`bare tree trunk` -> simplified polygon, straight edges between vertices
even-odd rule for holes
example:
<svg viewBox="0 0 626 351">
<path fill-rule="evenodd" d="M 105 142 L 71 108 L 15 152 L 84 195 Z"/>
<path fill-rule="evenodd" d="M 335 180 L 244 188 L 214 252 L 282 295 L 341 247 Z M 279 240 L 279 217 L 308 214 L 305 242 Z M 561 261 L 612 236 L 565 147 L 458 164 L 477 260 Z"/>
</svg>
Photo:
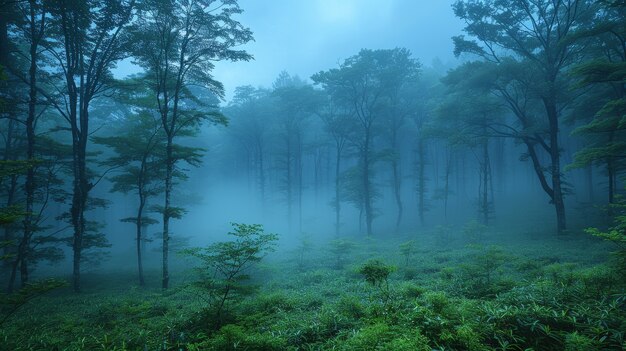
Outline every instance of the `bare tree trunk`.
<svg viewBox="0 0 626 351">
<path fill-rule="evenodd" d="M 37 26 L 34 0 L 30 0 L 30 16 L 29 21 L 31 42 L 29 53 L 30 57 L 29 78 L 29 90 L 28 113 L 26 121 L 27 151 L 27 159 L 30 163 L 26 175 L 25 190 L 26 194 L 25 215 L 23 223 L 23 237 L 20 245 L 21 249 L 18 252 L 20 264 L 20 272 L 22 288 L 29 281 L 28 261 L 28 256 L 30 249 L 30 242 L 34 229 L 34 211 L 35 191 L 36 187 L 35 180 L 35 125 L 37 98 L 37 69 L 38 55 L 37 53 L 39 41 L 42 35 L 43 26 L 45 18 L 45 12 L 42 16 L 40 33 L 37 32 Z"/>
<path fill-rule="evenodd" d="M 481 200 L 480 211 L 482 215 L 482 221 L 484 225 L 489 225 L 489 161 L 489 156 L 488 143 L 486 139 L 483 143 L 483 150 L 482 169 L 481 171 L 482 175 L 481 196 Z"/>
<path fill-rule="evenodd" d="M 291 142 L 289 134 L 287 137 L 287 144 L 286 167 L 286 186 L 287 196 L 288 218 L 288 229 L 290 234 L 293 234 L 293 202 L 292 185 L 292 181 L 291 158 L 292 158 L 291 151 Z"/>
<path fill-rule="evenodd" d="M 140 202 L 137 214 L 136 227 L 136 243 L 137 255 L 138 271 L 139 282 L 140 286 L 145 286 L 144 273 L 143 275 L 142 252 L 142 233 L 144 224 L 143 223 L 143 210 L 145 206 L 146 201 L 145 196 L 143 193 L 143 189 L 140 188 L 139 191 Z"/>
<path fill-rule="evenodd" d="M 555 207 L 557 223 L 557 234 L 564 234 L 566 227 L 566 217 L 564 199 L 562 187 L 562 177 L 560 165 L 560 148 L 558 140 L 558 134 L 559 130 L 558 123 L 558 114 L 556 104 L 553 100 L 544 99 L 544 101 L 549 121 L 550 142 L 551 176 L 553 194 L 552 201 Z"/>
<path fill-rule="evenodd" d="M 426 210 L 425 197 L 426 188 L 425 169 L 426 156 L 425 153 L 425 144 L 423 139 L 420 135 L 418 138 L 418 204 L 418 213 L 421 225 L 424 226 L 425 224 L 425 214 Z"/>
<path fill-rule="evenodd" d="M 298 191 L 298 234 L 302 233 L 302 206 L 303 184 L 303 165 L 302 158 L 303 154 L 302 147 L 302 140 L 299 133 L 296 135 L 297 139 L 297 150 L 295 164 L 296 168 L 296 172 Z"/>
<path fill-rule="evenodd" d="M 341 210 L 340 187 L 340 169 L 341 161 L 342 145 L 337 143 L 336 155 L 335 166 L 335 233 L 338 238 L 340 231 L 340 214 Z"/>
<path fill-rule="evenodd" d="M 365 132 L 365 144 L 363 148 L 362 162 L 363 172 L 364 207 L 365 211 L 367 236 L 370 236 L 372 233 L 373 211 L 372 204 L 372 192 L 370 180 L 370 157 L 369 159 L 371 137 L 370 134 L 370 128 L 367 128 Z"/>
<path fill-rule="evenodd" d="M 169 223 L 171 215 L 171 197 L 173 178 L 173 142 L 171 133 L 170 132 L 167 138 L 166 155 L 166 166 L 165 189 L 165 205 L 163 215 L 162 251 L 162 289 L 168 289 L 169 285 L 169 242 L 170 238 Z"/>
</svg>

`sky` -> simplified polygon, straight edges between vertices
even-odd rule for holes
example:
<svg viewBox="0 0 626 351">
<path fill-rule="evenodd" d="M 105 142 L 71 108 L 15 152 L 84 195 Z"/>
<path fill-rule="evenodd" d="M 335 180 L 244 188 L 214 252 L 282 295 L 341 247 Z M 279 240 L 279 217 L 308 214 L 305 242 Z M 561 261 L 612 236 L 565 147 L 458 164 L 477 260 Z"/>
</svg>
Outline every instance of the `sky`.
<svg viewBox="0 0 626 351">
<path fill-rule="evenodd" d="M 221 62 L 216 65 L 214 77 L 225 84 L 228 100 L 232 95 L 236 86 L 247 85 L 269 87 L 282 70 L 306 78 L 317 72 L 335 67 L 343 60 L 359 52 L 361 48 L 376 49 L 408 48 L 427 67 L 436 57 L 445 63 L 454 63 L 452 36 L 461 34 L 463 23 L 454 16 L 451 6 L 452 0 L 241 0 L 239 4 L 245 12 L 236 18 L 253 31 L 255 40 L 242 47 L 254 56 L 254 60 L 247 62 Z"/>
</svg>

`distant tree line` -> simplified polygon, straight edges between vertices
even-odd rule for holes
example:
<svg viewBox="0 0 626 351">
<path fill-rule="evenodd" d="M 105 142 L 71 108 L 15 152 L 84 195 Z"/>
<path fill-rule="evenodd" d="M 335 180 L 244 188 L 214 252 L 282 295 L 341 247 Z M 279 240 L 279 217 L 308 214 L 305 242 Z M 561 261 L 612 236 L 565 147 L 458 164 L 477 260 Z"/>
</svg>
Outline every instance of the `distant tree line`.
<svg viewBox="0 0 626 351">
<path fill-rule="evenodd" d="M 339 64 L 303 79 L 283 71 L 270 88 L 239 86 L 229 104 L 219 107 L 225 95 L 223 85 L 211 74 L 216 61 L 249 61 L 253 56 L 238 47 L 252 40 L 252 32 L 233 18 L 242 11 L 233 0 L 32 0 L 0 2 L 0 112 L 1 152 L 0 195 L 2 207 L 18 218 L 2 224 L 2 268 L 8 292 L 29 282 L 32 270 L 41 261 L 56 262 L 63 259 L 63 245 L 71 247 L 74 291 L 81 291 L 81 265 L 99 257 L 98 250 L 109 246 L 103 224 L 92 220 L 94 212 L 112 204 L 94 195 L 93 188 L 109 184 L 111 191 L 135 196 L 136 209 L 121 220 L 133 224 L 140 285 L 145 285 L 142 264 L 142 247 L 148 225 L 161 225 L 162 287 L 168 289 L 171 220 L 182 218 L 187 210 L 171 197 L 190 172 L 184 167 L 201 165 L 205 151 L 192 142 L 209 125 L 229 126 L 220 137 L 230 141 L 220 156 L 232 172 L 245 175 L 262 209 L 275 200 L 284 205 L 290 234 L 304 232 L 305 199 L 309 194 L 330 204 L 336 236 L 354 227 L 368 236 L 380 231 L 375 218 L 393 216 L 391 231 L 447 222 L 453 203 L 456 210 L 468 208 L 485 226 L 495 218 L 498 189 L 519 159 L 528 162 L 535 186 L 553 206 L 557 233 L 566 233 L 567 194 L 588 192 L 587 201 L 596 204 L 598 175 L 607 185 L 604 204 L 615 204 L 626 165 L 626 77 L 626 6 L 619 0 L 467 0 L 455 2 L 453 12 L 466 23 L 464 34 L 454 37 L 455 54 L 466 59 L 459 67 L 425 67 L 405 48 L 379 50 L 363 49 Z M 118 64 L 131 61 L 142 71 L 121 81 L 112 74 Z M 568 181 L 577 167 L 580 180 Z M 350 218 L 347 204 L 359 215 Z M 576 135 L 577 144 L 569 143 L 568 136 Z M 433 220 L 435 210 L 444 216 Z"/>
</svg>

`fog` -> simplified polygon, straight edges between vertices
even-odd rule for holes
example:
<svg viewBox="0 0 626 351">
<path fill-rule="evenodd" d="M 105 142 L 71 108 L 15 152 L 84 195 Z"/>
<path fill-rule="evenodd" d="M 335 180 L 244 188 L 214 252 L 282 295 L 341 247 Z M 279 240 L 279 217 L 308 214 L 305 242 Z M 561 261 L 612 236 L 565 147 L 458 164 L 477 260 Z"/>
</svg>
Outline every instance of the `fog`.
<svg viewBox="0 0 626 351">
<path fill-rule="evenodd" d="M 0 337 L 10 349 L 39 350 L 318 350 L 605 350 L 623 348 L 624 302 L 624 202 L 626 165 L 624 7 L 621 1 L 363 0 L 89 0 L 83 1 L 0 1 L 0 282 L 0 327 Z M 32 328 L 45 330 L 36 341 Z"/>
</svg>

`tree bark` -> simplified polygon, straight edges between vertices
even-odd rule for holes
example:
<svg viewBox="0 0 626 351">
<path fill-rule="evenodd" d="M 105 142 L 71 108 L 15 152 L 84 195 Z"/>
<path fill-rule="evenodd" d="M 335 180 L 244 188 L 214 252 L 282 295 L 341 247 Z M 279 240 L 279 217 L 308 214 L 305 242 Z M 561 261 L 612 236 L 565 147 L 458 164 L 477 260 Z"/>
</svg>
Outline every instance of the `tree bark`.
<svg viewBox="0 0 626 351">
<path fill-rule="evenodd" d="M 557 234 L 562 235 L 566 229 L 566 219 L 564 199 L 562 187 L 562 177 L 560 163 L 560 146 L 558 140 L 559 127 L 558 124 L 558 112 L 554 99 L 543 99 L 549 122 L 550 144 L 550 153 L 551 165 L 550 169 L 553 195 L 552 200 L 555 208 L 557 223 Z"/>
<path fill-rule="evenodd" d="M 364 200 L 364 204 L 367 236 L 371 236 L 372 234 L 373 211 L 372 204 L 372 192 L 370 178 L 370 153 L 371 133 L 369 125 L 365 131 L 365 143 L 364 143 L 362 160 L 363 164 L 363 180 Z"/>
</svg>

